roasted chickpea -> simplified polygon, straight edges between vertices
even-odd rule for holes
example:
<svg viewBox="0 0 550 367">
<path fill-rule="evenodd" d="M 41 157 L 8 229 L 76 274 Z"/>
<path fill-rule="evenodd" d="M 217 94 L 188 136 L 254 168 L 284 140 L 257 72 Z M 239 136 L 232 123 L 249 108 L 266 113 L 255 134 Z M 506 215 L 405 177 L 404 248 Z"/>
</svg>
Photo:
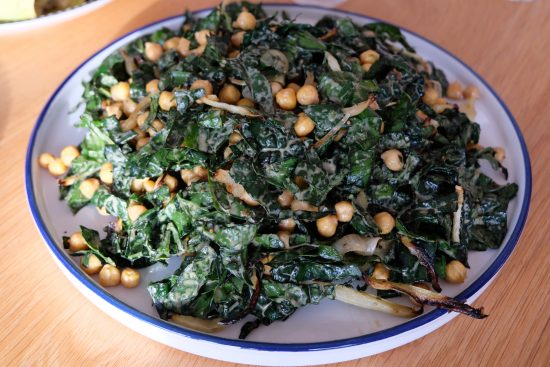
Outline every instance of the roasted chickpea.
<svg viewBox="0 0 550 367">
<path fill-rule="evenodd" d="M 95 178 L 90 178 L 81 182 L 79 186 L 79 190 L 80 192 L 85 198 L 90 199 L 93 197 L 98 188 L 99 188 L 100 184 L 99 180 Z"/>
<path fill-rule="evenodd" d="M 465 266 L 461 262 L 457 260 L 453 260 L 445 265 L 445 278 L 449 283 L 453 283 L 457 284 L 462 283 L 465 281 L 467 274 L 467 270 Z"/>
<path fill-rule="evenodd" d="M 145 88 L 147 93 L 150 94 L 158 93 L 159 91 L 159 79 L 152 79 L 146 84 Z"/>
<path fill-rule="evenodd" d="M 237 103 L 238 106 L 248 107 L 250 108 L 254 108 L 255 106 L 254 102 L 252 100 L 245 98 L 241 98 Z"/>
<path fill-rule="evenodd" d="M 283 89 L 281 84 L 277 82 L 270 82 L 271 90 L 272 90 L 272 94 L 275 95 L 281 90 Z"/>
<path fill-rule="evenodd" d="M 241 94 L 237 87 L 231 84 L 225 84 L 222 88 L 219 93 L 219 97 L 222 102 L 230 104 L 234 104 L 238 102 L 241 98 Z"/>
<path fill-rule="evenodd" d="M 178 186 L 178 180 L 174 177 L 170 175 L 165 175 L 163 179 L 164 185 L 165 183 L 169 190 L 171 192 L 172 192 L 176 191 Z"/>
<path fill-rule="evenodd" d="M 140 204 L 133 204 L 135 205 L 130 205 L 127 210 L 129 218 L 132 222 L 136 221 L 139 217 L 147 211 L 146 207 Z"/>
<path fill-rule="evenodd" d="M 256 26 L 256 20 L 255 16 L 251 13 L 247 11 L 243 10 L 239 14 L 237 18 L 233 23 L 234 28 L 238 28 L 246 31 L 254 29 Z"/>
<path fill-rule="evenodd" d="M 60 156 L 61 159 L 66 166 L 70 166 L 71 162 L 80 155 L 80 152 L 77 147 L 70 145 L 62 149 Z"/>
<path fill-rule="evenodd" d="M 355 212 L 355 210 L 352 204 L 348 201 L 341 201 L 335 204 L 335 208 L 336 214 L 338 221 L 343 222 L 350 222 Z"/>
<path fill-rule="evenodd" d="M 447 103 L 443 103 L 441 104 L 437 104 L 432 106 L 432 108 L 437 114 L 441 113 L 447 109 L 449 109 L 453 108 L 453 106 Z"/>
<path fill-rule="evenodd" d="M 338 224 L 338 218 L 334 215 L 331 214 L 324 217 L 320 218 L 316 220 L 316 224 L 317 230 L 320 235 L 324 237 L 332 237 L 336 232 Z"/>
<path fill-rule="evenodd" d="M 375 214 L 374 219 L 379 229 L 381 235 L 382 234 L 387 234 L 391 232 L 395 226 L 395 220 L 391 214 L 387 212 L 380 212 L 380 213 Z"/>
<path fill-rule="evenodd" d="M 366 72 L 368 72 L 372 66 L 374 64 L 369 63 L 365 63 L 361 65 L 361 68 Z"/>
<path fill-rule="evenodd" d="M 55 176 L 59 176 L 64 174 L 67 170 L 68 167 L 64 164 L 61 158 L 54 158 L 50 163 L 48 166 L 48 169 L 51 175 Z"/>
<path fill-rule="evenodd" d="M 310 134 L 315 128 L 315 122 L 308 116 L 304 113 L 303 112 L 298 115 L 298 119 L 296 121 L 294 125 L 294 130 L 297 136 L 300 137 L 304 137 Z"/>
<path fill-rule="evenodd" d="M 178 37 L 172 37 L 164 42 L 163 46 L 164 50 L 169 50 L 176 49 L 178 45 L 180 38 Z"/>
<path fill-rule="evenodd" d="M 297 100 L 300 105 L 307 105 L 318 104 L 319 102 L 319 97 L 318 92 L 315 86 L 311 85 L 304 85 L 298 90 L 296 94 L 296 98 Z"/>
<path fill-rule="evenodd" d="M 294 196 L 292 192 L 287 190 L 285 190 L 278 196 L 277 200 L 280 205 L 284 208 L 287 208 L 291 206 L 293 199 L 294 201 Z"/>
<path fill-rule="evenodd" d="M 244 31 L 239 31 L 231 36 L 231 42 L 234 47 L 239 48 L 241 45 L 243 41 L 245 33 Z"/>
<path fill-rule="evenodd" d="M 436 89 L 432 88 L 427 88 L 424 93 L 423 98 L 422 96 L 422 101 L 428 105 L 432 105 L 436 103 L 437 99 L 440 97 Z"/>
<path fill-rule="evenodd" d="M 102 286 L 107 287 L 118 286 L 120 283 L 121 274 L 118 268 L 109 264 L 105 264 L 102 268 L 99 273 L 99 282 Z"/>
<path fill-rule="evenodd" d="M 113 180 L 113 167 L 112 163 L 108 162 L 107 162 L 102 165 L 102 166 L 99 172 L 99 176 L 101 181 L 106 184 L 108 185 L 112 184 Z"/>
<path fill-rule="evenodd" d="M 130 98 L 130 86 L 128 82 L 126 82 L 122 81 L 112 85 L 110 89 L 111 97 L 114 101 L 119 101 L 121 102 L 126 100 Z"/>
<path fill-rule="evenodd" d="M 69 245 L 69 250 L 72 252 L 76 252 L 86 250 L 88 249 L 88 246 L 81 232 L 77 231 L 70 236 L 68 241 Z"/>
<path fill-rule="evenodd" d="M 69 176 L 59 180 L 59 184 L 63 186 L 68 186 L 72 185 L 77 181 L 78 177 L 73 175 L 74 176 Z"/>
<path fill-rule="evenodd" d="M 161 121 L 158 119 L 154 119 L 156 120 L 153 120 L 152 124 L 151 124 L 153 128 L 157 131 L 158 131 L 162 130 L 165 126 L 165 124 Z"/>
<path fill-rule="evenodd" d="M 139 271 L 131 268 L 126 268 L 122 271 L 120 279 L 122 286 L 123 286 L 127 288 L 134 288 L 138 286 L 140 282 L 140 275 Z"/>
<path fill-rule="evenodd" d="M 193 173 L 201 180 L 206 180 L 208 176 L 208 171 L 205 167 L 199 166 L 195 166 L 193 169 Z"/>
<path fill-rule="evenodd" d="M 381 157 L 385 164 L 388 169 L 392 171 L 400 171 L 403 167 L 404 165 L 402 153 L 399 150 L 395 149 L 391 149 L 382 153 Z"/>
<path fill-rule="evenodd" d="M 197 182 L 198 180 L 191 169 L 182 169 L 180 172 L 180 176 L 187 186 L 191 185 L 193 182 Z"/>
<path fill-rule="evenodd" d="M 177 52 L 181 55 L 184 56 L 188 56 L 190 52 L 190 41 L 187 39 L 183 37 L 182 36 L 179 40 L 178 44 L 176 47 Z"/>
<path fill-rule="evenodd" d="M 114 228 L 115 232 L 120 233 L 123 229 L 123 223 L 121 218 L 117 218 L 116 222 L 115 223 Z"/>
<path fill-rule="evenodd" d="M 159 105 L 161 109 L 165 111 L 169 111 L 171 108 L 176 107 L 176 101 L 172 92 L 166 91 L 164 91 L 160 93 L 159 98 Z"/>
<path fill-rule="evenodd" d="M 158 62 L 163 53 L 163 49 L 161 45 L 157 43 L 151 42 L 146 42 L 145 45 L 145 58 L 154 63 Z"/>
<path fill-rule="evenodd" d="M 122 102 L 122 110 L 126 116 L 130 116 L 136 109 L 137 105 L 133 100 L 129 99 L 128 99 Z"/>
<path fill-rule="evenodd" d="M 374 267 L 374 269 L 372 275 L 373 278 L 382 280 L 386 280 L 388 279 L 390 274 L 390 270 L 384 265 L 380 263 L 377 263 Z"/>
<path fill-rule="evenodd" d="M 458 100 L 463 98 L 462 91 L 462 87 L 459 82 L 455 81 L 455 82 L 450 83 L 448 87 L 447 88 L 446 94 L 448 98 L 454 99 Z"/>
<path fill-rule="evenodd" d="M 137 127 L 137 123 L 136 119 L 128 119 L 126 120 L 120 121 L 120 127 L 122 131 L 126 132 L 132 130 Z"/>
<path fill-rule="evenodd" d="M 233 153 L 231 147 L 229 146 L 225 148 L 223 154 L 223 158 L 227 160 L 232 154 Z"/>
<path fill-rule="evenodd" d="M 506 156 L 504 148 L 500 147 L 495 147 L 493 148 L 494 152 L 494 156 L 496 160 L 502 163 L 504 160 Z"/>
<path fill-rule="evenodd" d="M 237 132 L 232 132 L 234 133 L 231 133 L 228 139 L 229 145 L 234 145 L 241 141 L 243 138 L 241 134 Z"/>
<path fill-rule="evenodd" d="M 206 43 L 205 45 L 201 45 L 198 47 L 190 51 L 190 53 L 196 56 L 201 56 L 206 48 Z"/>
<path fill-rule="evenodd" d="M 207 29 L 204 29 L 197 32 L 195 32 L 194 36 L 199 45 L 206 45 L 208 42 L 208 38 L 211 34 L 211 31 Z"/>
<path fill-rule="evenodd" d="M 152 137 L 157 133 L 162 130 L 165 126 L 163 122 L 157 119 L 156 119 L 151 123 L 151 127 L 148 129 L 147 130 L 148 134 Z"/>
<path fill-rule="evenodd" d="M 276 93 L 275 97 L 277 103 L 281 109 L 288 110 L 292 110 L 296 108 L 297 103 L 296 96 L 296 92 L 291 88 L 285 88 Z"/>
<path fill-rule="evenodd" d="M 231 59 L 236 58 L 240 55 L 240 51 L 238 50 L 234 50 L 228 53 L 228 58 Z"/>
<path fill-rule="evenodd" d="M 298 84 L 294 83 L 289 83 L 286 87 L 286 88 L 290 88 L 294 90 L 296 93 L 301 88 Z"/>
<path fill-rule="evenodd" d="M 294 182 L 299 188 L 303 190 L 308 188 L 309 184 L 308 183 L 303 176 L 295 176 L 293 180 L 294 180 Z"/>
<path fill-rule="evenodd" d="M 55 158 L 52 154 L 48 153 L 43 153 L 39 156 L 38 161 L 39 165 L 43 168 L 48 168 L 49 165 Z"/>
<path fill-rule="evenodd" d="M 470 85 L 463 90 L 463 97 L 466 99 L 478 99 L 480 96 L 480 92 L 478 88 L 474 86 Z"/>
<path fill-rule="evenodd" d="M 367 63 L 369 64 L 373 64 L 378 61 L 380 57 L 379 53 L 373 50 L 367 50 L 363 52 L 362 52 L 359 57 L 361 63 L 363 64 Z"/>
<path fill-rule="evenodd" d="M 181 177 L 184 182 L 188 186 L 195 182 L 198 182 L 204 180 L 208 177 L 208 172 L 206 168 L 199 166 L 197 166 L 192 169 L 182 169 L 180 172 Z"/>
<path fill-rule="evenodd" d="M 94 254 L 87 254 L 81 258 L 81 262 L 80 265 L 83 271 L 89 275 L 93 275 L 98 273 L 101 269 L 103 265 L 99 258 Z"/>
<path fill-rule="evenodd" d="M 136 121 L 138 127 L 140 127 L 144 125 L 149 115 L 149 113 L 150 112 L 146 111 L 137 116 Z"/>
<path fill-rule="evenodd" d="M 205 90 L 205 95 L 209 95 L 213 94 L 213 87 L 210 81 L 206 80 L 195 80 L 192 84 L 190 88 L 192 90 L 199 89 L 201 88 Z"/>
<path fill-rule="evenodd" d="M 296 226 L 296 221 L 292 218 L 288 218 L 280 221 L 278 226 L 281 231 L 286 231 L 290 233 L 292 233 L 294 230 Z"/>
<path fill-rule="evenodd" d="M 135 193 L 140 193 L 144 191 L 144 189 L 143 185 L 144 179 L 133 179 L 131 183 L 131 191 Z"/>
<path fill-rule="evenodd" d="M 145 179 L 143 182 L 143 187 L 146 193 L 147 192 L 153 192 L 155 189 L 155 183 L 153 180 L 149 179 Z"/>
<path fill-rule="evenodd" d="M 276 233 L 279 238 L 284 244 L 285 248 L 288 248 L 290 245 L 290 233 L 285 231 L 280 231 Z"/>
<path fill-rule="evenodd" d="M 139 138 L 136 142 L 136 149 L 139 150 L 148 143 L 150 139 L 147 137 L 142 137 L 144 138 Z"/>
<path fill-rule="evenodd" d="M 115 102 L 105 107 L 105 112 L 107 116 L 114 116 L 118 119 L 120 119 L 122 115 L 122 103 L 120 102 Z"/>
</svg>

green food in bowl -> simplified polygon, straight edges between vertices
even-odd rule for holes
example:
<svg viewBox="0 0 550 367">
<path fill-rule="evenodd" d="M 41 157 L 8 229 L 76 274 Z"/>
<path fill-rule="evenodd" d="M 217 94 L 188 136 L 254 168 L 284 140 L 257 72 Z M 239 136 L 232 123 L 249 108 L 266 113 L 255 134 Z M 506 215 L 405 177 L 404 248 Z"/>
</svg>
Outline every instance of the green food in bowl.
<svg viewBox="0 0 550 367">
<path fill-rule="evenodd" d="M 0 2 L 0 21 L 14 21 L 30 19 L 53 12 L 62 10 L 79 5 L 83 4 L 86 0 L 10 0 Z"/>
<path fill-rule="evenodd" d="M 467 275 L 468 251 L 499 247 L 507 231 L 507 206 L 518 190 L 515 183 L 500 185 L 479 170 L 479 161 L 486 161 L 505 178 L 502 148 L 479 147 L 480 126 L 458 108 L 472 105 L 479 93 L 472 87 L 463 90 L 447 80 L 443 72 L 415 53 L 397 28 L 381 23 L 358 25 L 345 18 L 324 17 L 315 26 L 297 23 L 283 16 L 266 18 L 261 6 L 245 3 L 220 6 L 204 19 L 195 19 L 189 14 L 179 30 L 163 29 L 134 41 L 106 59 L 85 85 L 85 109 L 80 126 L 89 130 L 81 145 L 64 149 L 59 158 L 41 155 L 41 164 L 56 176 L 66 173 L 60 181 L 61 196 L 75 212 L 88 204 L 118 218 L 107 229 L 103 240 L 95 230 L 82 227 L 80 236 L 63 240 L 73 255 L 83 255 L 83 268 L 99 270 L 98 261 L 107 265 L 100 283 L 110 287 L 121 282 L 114 266 L 138 268 L 182 256 L 182 266 L 173 276 L 147 286 L 159 316 L 202 330 L 214 331 L 252 314 L 256 319 L 243 327 L 242 338 L 259 325 L 287 319 L 297 308 L 329 298 L 406 317 L 417 315 L 422 307 L 403 306 L 387 299 L 404 293 L 418 305 L 432 305 L 482 318 L 484 312 L 441 294 L 440 278 L 459 284 Z M 376 288 L 378 297 L 366 292 L 367 288 Z"/>
</svg>

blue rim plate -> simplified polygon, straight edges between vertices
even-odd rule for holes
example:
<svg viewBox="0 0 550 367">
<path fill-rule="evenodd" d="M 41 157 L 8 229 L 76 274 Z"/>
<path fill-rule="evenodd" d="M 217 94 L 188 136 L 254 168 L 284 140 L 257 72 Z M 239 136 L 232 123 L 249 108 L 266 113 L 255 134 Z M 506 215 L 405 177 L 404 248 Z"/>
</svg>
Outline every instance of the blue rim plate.
<svg viewBox="0 0 550 367">
<path fill-rule="evenodd" d="M 399 338 L 421 329 L 418 336 L 397 342 L 389 342 L 389 346 L 370 351 L 366 348 L 358 353 L 321 359 L 319 363 L 345 360 L 375 353 L 406 343 L 435 329 L 454 317 L 445 311 L 436 309 L 393 327 L 359 336 L 329 341 L 286 344 L 232 339 L 186 329 L 151 316 L 123 302 L 105 290 L 80 270 L 56 239 L 48 231 L 47 224 L 37 202 L 37 195 L 33 180 L 33 169 L 36 165 L 36 158 L 39 153 L 35 151 L 38 135 L 46 115 L 65 86 L 85 65 L 106 49 L 123 39 L 130 38 L 138 33 L 158 28 L 162 24 L 182 18 L 181 16 L 174 16 L 144 26 L 119 38 L 92 55 L 74 70 L 61 84 L 49 99 L 39 116 L 32 132 L 28 146 L 26 157 L 25 173 L 27 198 L 31 213 L 39 231 L 56 261 L 73 282 L 86 294 L 93 294 L 96 299 L 95 303 L 101 302 L 105 308 L 118 311 L 143 325 L 167 332 L 171 336 L 184 336 L 187 340 L 202 341 L 241 350 L 275 353 L 280 352 L 291 352 L 295 357 L 291 361 L 274 359 L 267 361 L 259 359 L 237 358 L 192 350 L 191 352 L 215 358 L 238 362 L 265 364 L 305 364 L 314 363 L 310 353 L 365 346 L 371 343 L 377 343 Z M 528 151 L 518 124 L 504 103 L 492 88 L 471 68 L 451 53 L 414 32 L 401 28 L 409 38 L 414 37 L 457 62 L 479 82 L 498 103 L 498 107 L 505 113 L 511 125 L 521 153 L 522 172 L 524 183 L 520 188 L 523 199 L 518 207 L 519 213 L 516 224 L 509 231 L 508 240 L 502 246 L 498 255 L 477 278 L 455 297 L 465 300 L 473 300 L 485 289 L 511 254 L 519 239 L 527 218 L 531 194 L 531 171 Z M 365 22 L 380 21 L 360 14 L 338 10 L 326 9 L 314 6 L 303 6 L 288 4 L 264 4 L 267 11 L 286 9 L 303 14 L 321 10 L 326 14 L 351 17 Z M 159 337 L 151 336 L 155 339 L 180 349 L 189 351 L 187 347 L 176 345 L 166 340 L 166 336 Z M 301 353 L 309 358 L 302 360 L 298 357 Z M 194 11 L 194 14 L 203 13 L 209 9 Z M 444 69 L 446 65 L 438 65 Z"/>
</svg>

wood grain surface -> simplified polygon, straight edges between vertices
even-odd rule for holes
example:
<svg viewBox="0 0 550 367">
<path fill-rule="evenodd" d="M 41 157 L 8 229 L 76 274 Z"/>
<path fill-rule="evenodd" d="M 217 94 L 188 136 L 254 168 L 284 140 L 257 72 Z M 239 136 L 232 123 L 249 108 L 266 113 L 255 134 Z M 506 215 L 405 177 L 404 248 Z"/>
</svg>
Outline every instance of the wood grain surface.
<svg viewBox="0 0 550 367">
<path fill-rule="evenodd" d="M 92 14 L 41 29 L 0 37 L 0 165 L 3 175 L 0 181 L 0 298 L 0 366 L 127 366 L 228 366 L 232 364 L 210 360 L 164 346 L 126 328 L 92 305 L 64 276 L 51 259 L 30 216 L 24 193 L 24 160 L 27 141 L 39 112 L 55 89 L 69 73 L 94 52 L 116 38 L 140 26 L 165 17 L 181 13 L 185 8 L 196 9 L 214 5 L 216 1 L 115 0 Z M 531 366 L 541 366 L 550 364 L 550 260 L 548 243 L 550 200 L 550 112 L 550 0 L 524 2 L 497 0 L 424 1 L 394 0 L 360 1 L 346 1 L 339 7 L 389 21 L 414 31 L 432 40 L 461 58 L 483 76 L 503 98 L 520 124 L 530 152 L 534 179 L 532 202 L 528 221 L 518 246 L 496 280 L 476 302 L 477 306 L 483 305 L 491 317 L 482 321 L 459 317 L 427 336 L 400 348 L 371 357 L 340 364 L 337 366 Z"/>
</svg>

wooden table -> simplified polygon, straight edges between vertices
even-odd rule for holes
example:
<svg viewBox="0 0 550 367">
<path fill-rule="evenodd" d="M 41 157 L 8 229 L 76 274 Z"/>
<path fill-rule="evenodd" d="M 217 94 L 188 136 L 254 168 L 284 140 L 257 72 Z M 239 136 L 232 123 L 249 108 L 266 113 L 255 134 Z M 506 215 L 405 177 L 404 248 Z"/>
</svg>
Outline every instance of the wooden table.
<svg viewBox="0 0 550 367">
<path fill-rule="evenodd" d="M 0 186 L 2 205 L 0 212 L 0 365 L 65 366 L 78 365 L 225 366 L 229 364 L 199 357 L 166 347 L 128 329 L 101 312 L 67 281 L 50 257 L 31 219 L 24 195 L 24 159 L 28 137 L 41 108 L 62 80 L 87 57 L 116 38 L 140 26 L 165 17 L 181 13 L 186 8 L 195 9 L 214 5 L 217 1 L 117 0 L 91 14 L 54 26 L 9 36 L 0 36 L 0 158 L 3 175 Z M 346 1 L 340 8 L 367 14 L 403 26 L 429 38 L 460 57 L 482 75 L 503 98 L 519 122 L 531 154 L 534 179 L 533 196 L 529 220 L 517 248 L 495 281 L 476 303 L 485 307 L 491 316 L 483 322 L 460 316 L 428 336 L 402 347 L 373 357 L 339 364 L 345 366 L 435 365 L 439 366 L 470 365 L 518 366 L 547 364 L 550 360 L 550 288 L 548 242 L 550 201 L 549 197 L 550 149 L 549 105 L 550 89 L 550 3 L 545 0 L 528 2 L 463 0 L 457 1 L 354 1 Z"/>
</svg>

